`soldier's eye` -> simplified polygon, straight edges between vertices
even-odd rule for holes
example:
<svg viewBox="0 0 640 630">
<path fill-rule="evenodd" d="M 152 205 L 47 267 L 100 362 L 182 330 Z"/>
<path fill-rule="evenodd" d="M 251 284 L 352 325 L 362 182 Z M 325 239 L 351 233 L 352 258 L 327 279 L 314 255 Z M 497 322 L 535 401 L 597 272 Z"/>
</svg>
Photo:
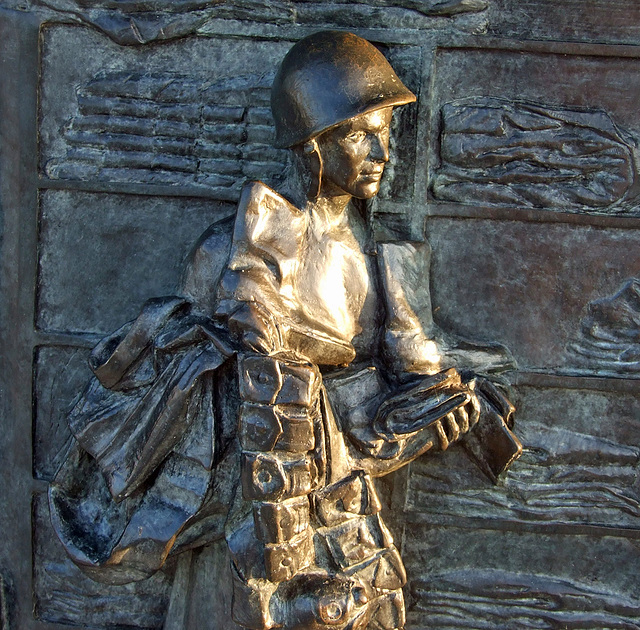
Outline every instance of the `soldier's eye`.
<svg viewBox="0 0 640 630">
<path fill-rule="evenodd" d="M 366 132 L 362 131 L 354 131 L 347 135 L 347 139 L 351 141 L 352 142 L 359 142 L 363 141 L 366 137 Z"/>
</svg>

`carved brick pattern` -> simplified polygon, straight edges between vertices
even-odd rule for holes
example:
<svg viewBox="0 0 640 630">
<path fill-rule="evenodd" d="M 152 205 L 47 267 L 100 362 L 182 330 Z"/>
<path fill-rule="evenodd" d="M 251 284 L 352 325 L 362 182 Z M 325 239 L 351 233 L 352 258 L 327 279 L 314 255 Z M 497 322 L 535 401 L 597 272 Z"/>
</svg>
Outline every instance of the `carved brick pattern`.
<svg viewBox="0 0 640 630">
<path fill-rule="evenodd" d="M 46 174 L 53 179 L 65 179 L 171 185 L 204 188 L 221 200 L 236 200 L 245 179 L 273 179 L 281 176 L 286 162 L 286 151 L 272 148 L 273 123 L 269 107 L 269 98 L 272 75 L 240 77 L 207 84 L 174 74 L 154 74 L 106 73 L 97 76 L 77 91 L 78 114 L 69 122 L 64 132 L 67 148 L 66 157 L 50 159 L 45 166 Z"/>
<path fill-rule="evenodd" d="M 640 280 L 631 278 L 613 296 L 592 301 L 587 307 L 587 313 L 580 325 L 580 330 L 575 339 L 568 347 L 569 353 L 578 364 L 589 371 L 606 374 L 624 374 L 636 376 L 640 373 Z"/>
<path fill-rule="evenodd" d="M 431 576 L 426 580 L 415 581 L 412 592 L 419 602 L 409 615 L 410 627 L 421 628 L 437 628 L 441 630 L 466 630 L 470 627 L 487 630 L 501 627 L 537 629 L 588 628 L 615 628 L 632 630 L 640 626 L 640 607 L 637 602 L 618 595 L 598 591 L 580 582 L 492 570 L 476 570 L 471 569 Z"/>
<path fill-rule="evenodd" d="M 635 167 L 631 147 L 606 113 L 556 109 L 492 98 L 471 100 L 445 104 L 441 112 L 440 157 L 442 164 L 436 172 L 432 185 L 434 194 L 439 199 L 470 204 L 481 203 L 522 207 L 536 207 L 561 211 L 590 211 L 625 212 L 625 207 L 616 208 L 624 199 L 633 182 Z"/>
<path fill-rule="evenodd" d="M 305 24 L 328 28 L 335 27 L 380 26 L 381 11 L 385 11 L 385 25 L 412 29 L 431 28 L 435 17 L 447 19 L 479 13 L 479 23 L 470 27 L 481 30 L 487 23 L 483 15 L 489 4 L 487 0 L 356 0 L 329 3 L 304 0 L 273 0 L 267 3 L 262 0 L 227 1 L 223 0 L 133 0 L 129 1 L 105 0 L 91 3 L 84 0 L 36 0 L 37 4 L 57 12 L 65 13 L 69 18 L 87 23 L 97 27 L 118 43 L 130 45 L 173 39 L 205 30 L 210 20 L 238 20 L 281 25 Z"/>
<path fill-rule="evenodd" d="M 452 469 L 440 462 L 423 461 L 414 466 L 409 488 L 409 508 L 422 512 L 459 517 L 486 517 L 535 522 L 559 522 L 577 525 L 612 525 L 637 529 L 640 525 L 640 496 L 637 485 L 640 448 L 615 443 L 610 440 L 557 427 L 542 426 L 529 423 L 519 427 L 519 435 L 526 446 L 522 457 L 505 478 L 500 487 L 489 487 L 470 463 L 463 462 L 459 452 L 452 466 L 457 481 L 452 484 Z"/>
</svg>

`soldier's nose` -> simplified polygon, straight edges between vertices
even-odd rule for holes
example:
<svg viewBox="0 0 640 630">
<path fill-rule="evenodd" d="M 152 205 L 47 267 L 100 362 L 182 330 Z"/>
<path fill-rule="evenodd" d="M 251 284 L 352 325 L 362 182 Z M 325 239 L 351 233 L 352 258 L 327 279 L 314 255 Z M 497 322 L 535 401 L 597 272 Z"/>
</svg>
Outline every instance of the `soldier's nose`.
<svg viewBox="0 0 640 630">
<path fill-rule="evenodd" d="M 389 161 L 388 143 L 387 144 L 386 138 L 381 137 L 381 135 L 376 134 L 372 139 L 370 156 L 372 160 L 376 161 L 385 162 L 385 163 Z"/>
</svg>

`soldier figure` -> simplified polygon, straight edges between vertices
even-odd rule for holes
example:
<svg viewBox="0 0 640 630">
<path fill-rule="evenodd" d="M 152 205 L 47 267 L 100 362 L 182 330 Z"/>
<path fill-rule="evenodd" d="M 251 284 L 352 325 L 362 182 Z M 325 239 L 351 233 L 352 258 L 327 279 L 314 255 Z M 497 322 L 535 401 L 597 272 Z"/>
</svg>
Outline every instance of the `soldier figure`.
<svg viewBox="0 0 640 630">
<path fill-rule="evenodd" d="M 92 356 L 96 379 L 71 415 L 71 427 L 81 448 L 60 473 L 50 492 L 54 525 L 73 559 L 99 579 L 111 570 L 110 582 L 139 579 L 159 568 L 170 552 L 193 546 L 202 534 L 217 493 L 226 495 L 229 505 L 224 528 L 233 576 L 233 619 L 243 627 L 259 630 L 365 629 L 400 630 L 405 622 L 402 588 L 406 580 L 403 563 L 380 513 L 381 504 L 372 478 L 391 472 L 427 452 L 441 451 L 460 440 L 493 480 L 519 455 L 521 446 L 510 430 L 513 407 L 491 382 L 475 374 L 505 367 L 504 352 L 455 342 L 432 323 L 428 295 L 428 246 L 422 243 L 374 243 L 368 223 L 354 202 L 376 196 L 387 160 L 392 108 L 416 101 L 375 46 L 348 32 L 321 32 L 299 41 L 286 56 L 274 81 L 272 96 L 277 146 L 291 149 L 291 168 L 280 194 L 258 181 L 245 185 L 230 241 L 220 225 L 207 233 L 195 253 L 184 286 L 185 299 L 153 301 L 133 324 L 101 343 Z M 104 503 L 113 500 L 109 525 L 113 530 L 98 551 L 78 542 L 79 532 L 90 531 L 90 519 L 78 516 L 78 505 L 91 494 Z M 105 479 L 109 492 L 97 480 L 89 493 L 73 471 L 92 465 Z M 223 462 L 241 481 L 221 483 L 211 470 Z M 213 446 L 202 456 L 203 435 Z"/>
</svg>

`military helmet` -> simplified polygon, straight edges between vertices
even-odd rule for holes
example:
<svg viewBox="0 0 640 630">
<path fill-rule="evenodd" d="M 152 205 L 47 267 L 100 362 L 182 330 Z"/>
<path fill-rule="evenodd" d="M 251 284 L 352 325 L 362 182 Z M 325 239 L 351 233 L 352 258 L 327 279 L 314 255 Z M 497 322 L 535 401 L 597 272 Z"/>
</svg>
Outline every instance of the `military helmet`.
<svg viewBox="0 0 640 630">
<path fill-rule="evenodd" d="M 322 31 L 304 38 L 294 45 L 286 55 L 274 80 L 271 95 L 271 106 L 276 125 L 276 147 L 284 148 L 303 143 L 324 131 L 358 115 L 386 107 L 407 104 L 416 100 L 415 95 L 403 85 L 382 53 L 367 41 L 351 33 L 340 31 Z"/>
</svg>

